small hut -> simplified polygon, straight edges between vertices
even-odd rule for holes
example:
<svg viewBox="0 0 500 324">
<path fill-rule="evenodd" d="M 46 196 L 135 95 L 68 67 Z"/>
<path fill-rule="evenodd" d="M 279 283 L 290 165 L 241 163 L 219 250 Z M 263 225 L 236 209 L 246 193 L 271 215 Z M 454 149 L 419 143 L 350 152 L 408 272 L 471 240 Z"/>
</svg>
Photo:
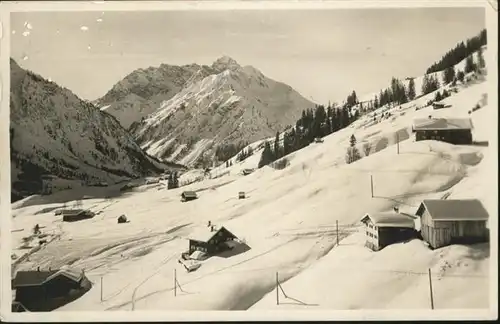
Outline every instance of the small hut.
<svg viewBox="0 0 500 324">
<path fill-rule="evenodd" d="M 246 192 L 240 191 L 238 194 L 239 199 L 245 199 L 246 198 L 245 193 Z"/>
<path fill-rule="evenodd" d="M 71 210 L 64 210 L 62 214 L 64 223 L 65 222 L 71 222 L 83 220 L 93 218 L 96 214 L 90 211 L 91 210 L 77 209 L 73 209 Z"/>
<path fill-rule="evenodd" d="M 254 170 L 252 169 L 250 169 L 246 168 L 248 169 L 243 169 L 242 172 L 242 174 L 246 176 L 247 175 L 251 174 Z"/>
<path fill-rule="evenodd" d="M 181 194 L 181 201 L 184 202 L 185 202 L 197 199 L 198 198 L 196 192 L 192 191 L 186 191 Z"/>
<path fill-rule="evenodd" d="M 122 214 L 122 215 L 118 217 L 117 221 L 119 224 L 122 223 L 127 223 L 129 222 L 126 216 L 127 215 Z"/>
</svg>

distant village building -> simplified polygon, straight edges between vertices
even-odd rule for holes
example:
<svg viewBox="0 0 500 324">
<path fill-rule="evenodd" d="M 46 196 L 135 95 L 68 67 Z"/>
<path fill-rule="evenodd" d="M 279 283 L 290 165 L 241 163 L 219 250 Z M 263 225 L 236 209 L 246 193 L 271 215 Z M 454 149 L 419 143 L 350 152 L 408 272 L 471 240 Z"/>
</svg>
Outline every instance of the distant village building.
<svg viewBox="0 0 500 324">
<path fill-rule="evenodd" d="M 15 289 L 15 296 L 14 301 L 17 306 L 15 307 L 16 311 L 50 311 L 62 306 L 78 298 L 91 288 L 91 284 L 82 271 L 76 271 L 72 269 L 48 270 L 44 271 L 38 270 L 32 271 L 18 271 L 11 283 L 13 291 Z"/>
<path fill-rule="evenodd" d="M 438 110 L 438 109 L 449 108 L 452 106 L 443 102 L 433 102 L 432 107 L 433 105 L 433 109 Z"/>
<path fill-rule="evenodd" d="M 223 226 L 216 229 L 214 225 L 210 225 L 210 228 L 204 228 L 189 237 L 189 255 L 196 251 L 201 251 L 208 255 L 212 255 L 230 249 L 230 242 L 238 238 Z"/>
<path fill-rule="evenodd" d="M 93 218 L 96 214 L 88 210 L 82 209 L 70 209 L 68 210 L 64 210 L 62 211 L 63 221 L 66 222 L 81 221 L 79 220 L 89 219 Z"/>
<path fill-rule="evenodd" d="M 489 217 L 488 213 L 480 201 L 476 199 L 470 199 L 466 200 L 424 200 L 420 205 L 416 213 L 417 216 L 421 218 L 421 234 L 423 239 L 434 249 L 457 243 L 464 243 L 487 242 L 489 239 L 489 231 L 487 227 L 487 222 Z"/>
<path fill-rule="evenodd" d="M 161 179 L 152 178 L 151 179 L 147 179 L 145 184 L 147 185 L 151 184 L 155 184 L 159 183 L 159 180 Z"/>
<path fill-rule="evenodd" d="M 241 191 L 238 193 L 238 198 L 241 199 L 245 199 L 245 192 Z"/>
<path fill-rule="evenodd" d="M 375 251 L 378 251 L 391 244 L 408 240 L 412 238 L 416 237 L 415 224 L 413 218 L 405 214 L 400 213 L 396 211 L 389 212 L 381 212 L 370 214 L 366 214 L 360 221 L 365 224 L 366 230 L 366 241 L 365 246 Z"/>
<path fill-rule="evenodd" d="M 416 134 L 416 141 L 427 140 L 436 140 L 458 145 L 463 145 L 472 144 L 472 130 L 473 126 L 470 118 L 438 118 L 438 119 L 430 117 L 427 119 L 414 119 L 413 130 Z"/>
<path fill-rule="evenodd" d="M 181 194 L 181 201 L 185 202 L 197 199 L 198 198 L 196 192 L 192 191 L 186 191 Z"/>
<path fill-rule="evenodd" d="M 243 175 L 248 175 L 250 174 L 255 170 L 251 169 L 246 168 L 248 169 L 243 169 L 242 172 Z"/>
</svg>

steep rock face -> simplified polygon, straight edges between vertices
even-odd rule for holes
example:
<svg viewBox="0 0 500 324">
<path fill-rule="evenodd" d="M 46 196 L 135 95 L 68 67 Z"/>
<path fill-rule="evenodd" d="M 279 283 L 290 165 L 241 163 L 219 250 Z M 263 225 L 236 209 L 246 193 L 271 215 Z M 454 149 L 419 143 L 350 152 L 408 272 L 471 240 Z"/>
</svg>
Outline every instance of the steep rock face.
<svg viewBox="0 0 500 324">
<path fill-rule="evenodd" d="M 11 60 L 10 136 L 11 142 L 11 176 L 13 199 L 37 193 L 41 193 L 46 190 L 44 181 L 49 175 L 51 179 L 80 180 L 87 184 L 99 182 L 115 182 L 126 179 L 162 172 L 168 166 L 149 157 L 137 144 L 132 137 L 113 116 L 101 111 L 91 104 L 80 99 L 70 91 L 31 72 L 22 69 L 15 61 Z"/>
<path fill-rule="evenodd" d="M 209 66 L 201 66 L 196 64 L 180 66 L 162 64 L 158 68 L 152 67 L 136 70 L 114 85 L 112 89 L 94 103 L 99 107 L 117 118 L 124 128 L 129 128 L 134 122 L 138 122 L 145 117 L 155 111 L 162 102 L 171 98 L 190 83 L 195 82 L 208 75 L 214 72 Z"/>
<path fill-rule="evenodd" d="M 169 159 L 187 165 L 195 165 L 200 158 L 212 160 L 215 147 L 220 144 L 243 142 L 252 142 L 275 135 L 277 131 L 282 131 L 286 126 L 295 124 L 303 109 L 311 108 L 315 105 L 303 97 L 288 85 L 268 78 L 252 66 L 241 67 L 235 60 L 228 57 L 221 57 L 208 69 L 199 70 L 199 80 L 193 80 L 170 99 L 163 101 L 156 110 L 141 121 L 133 125 L 130 129 L 143 149 L 152 155 L 162 159 Z M 211 69 L 213 73 L 205 76 Z"/>
</svg>

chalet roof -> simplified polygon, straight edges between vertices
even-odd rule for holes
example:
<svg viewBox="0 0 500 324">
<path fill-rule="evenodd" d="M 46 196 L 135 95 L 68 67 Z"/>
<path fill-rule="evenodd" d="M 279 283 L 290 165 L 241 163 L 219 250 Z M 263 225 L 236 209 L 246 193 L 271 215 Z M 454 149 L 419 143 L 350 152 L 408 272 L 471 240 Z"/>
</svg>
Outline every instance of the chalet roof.
<svg viewBox="0 0 500 324">
<path fill-rule="evenodd" d="M 39 271 L 36 270 L 32 271 L 18 271 L 15 277 L 12 281 L 12 288 L 23 286 L 35 286 L 43 284 L 46 280 L 48 278 L 58 272 L 57 270 L 45 271 Z"/>
<path fill-rule="evenodd" d="M 202 242 L 207 242 L 214 237 L 217 233 L 223 229 L 224 229 L 229 232 L 225 227 L 222 226 L 218 228 L 214 228 L 214 231 L 210 231 L 210 227 L 202 228 L 192 233 L 189 237 L 190 241 L 191 240 Z"/>
<path fill-rule="evenodd" d="M 65 216 L 75 216 L 80 214 L 86 211 L 83 209 L 64 209 L 66 210 L 61 210 L 62 215 Z"/>
<path fill-rule="evenodd" d="M 76 282 L 80 281 L 84 273 L 73 269 L 63 268 L 58 270 L 40 271 L 35 270 L 27 271 L 18 271 L 15 277 L 12 281 L 12 288 L 23 286 L 36 286 L 41 285 L 47 282 L 60 275 L 63 275 Z"/>
<path fill-rule="evenodd" d="M 46 281 L 49 281 L 56 277 L 60 275 L 63 275 L 72 280 L 76 282 L 78 282 L 82 279 L 83 275 L 83 272 L 73 268 L 62 268 L 56 272 L 46 279 Z"/>
<path fill-rule="evenodd" d="M 380 227 L 395 227 L 410 228 L 414 228 L 415 226 L 413 218 L 407 215 L 402 213 L 392 212 L 377 212 L 379 213 L 367 214 L 361 219 L 361 222 L 365 223 L 369 218 L 373 224 Z"/>
<path fill-rule="evenodd" d="M 470 118 L 425 118 L 415 119 L 413 125 L 414 130 L 443 130 L 472 129 L 473 127 L 472 122 Z"/>
<path fill-rule="evenodd" d="M 433 220 L 454 221 L 462 221 L 487 220 L 490 216 L 480 201 L 476 199 L 450 200 L 447 199 L 443 200 L 439 199 L 433 200 L 423 200 L 417 212 L 417 215 L 422 216 L 423 206 L 427 210 L 430 216 Z"/>
</svg>

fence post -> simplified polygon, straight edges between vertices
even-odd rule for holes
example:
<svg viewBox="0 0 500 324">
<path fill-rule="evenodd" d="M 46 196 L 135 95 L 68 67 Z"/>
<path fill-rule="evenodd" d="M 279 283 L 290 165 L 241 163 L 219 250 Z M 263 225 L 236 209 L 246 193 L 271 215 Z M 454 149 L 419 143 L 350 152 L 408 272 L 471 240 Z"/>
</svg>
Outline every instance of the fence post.
<svg viewBox="0 0 500 324">
<path fill-rule="evenodd" d="M 276 304 L 279 305 L 279 285 L 278 272 L 276 272 Z"/>
<path fill-rule="evenodd" d="M 429 279 L 430 296 L 431 308 L 432 309 L 434 309 L 433 292 L 432 285 L 431 270 L 430 268 L 428 269 Z"/>
<path fill-rule="evenodd" d="M 371 187 L 371 195 L 372 199 L 374 197 L 373 190 L 373 175 L 370 175 Z"/>
<path fill-rule="evenodd" d="M 101 276 L 100 279 L 100 287 L 101 285 L 100 293 L 100 298 L 102 303 L 103 299 L 103 276 Z"/>
<path fill-rule="evenodd" d="M 336 231 L 337 243 L 337 247 L 339 244 L 339 235 L 338 224 L 338 220 L 336 220 Z"/>
<path fill-rule="evenodd" d="M 176 269 L 174 269 L 174 296 L 176 296 L 177 284 L 176 273 Z"/>
<path fill-rule="evenodd" d="M 401 153 L 400 152 L 399 143 L 399 135 L 400 134 L 396 133 L 397 145 L 397 154 Z"/>
</svg>

